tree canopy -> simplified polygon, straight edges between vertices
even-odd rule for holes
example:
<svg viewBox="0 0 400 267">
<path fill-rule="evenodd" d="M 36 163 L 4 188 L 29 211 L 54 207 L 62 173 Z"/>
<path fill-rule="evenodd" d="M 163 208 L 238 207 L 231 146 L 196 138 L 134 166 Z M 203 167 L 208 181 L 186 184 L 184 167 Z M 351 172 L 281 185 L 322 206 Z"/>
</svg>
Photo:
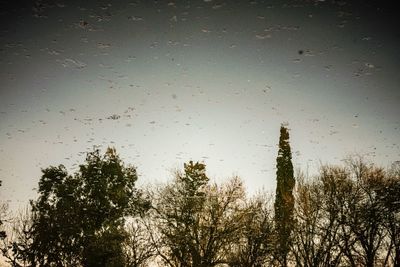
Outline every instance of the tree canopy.
<svg viewBox="0 0 400 267">
<path fill-rule="evenodd" d="M 71 266 L 80 265 L 89 267 L 94 266 L 125 266 L 124 254 L 122 245 L 127 236 L 124 226 L 126 217 L 134 216 L 148 208 L 149 204 L 142 197 L 141 192 L 134 187 L 137 180 L 136 168 L 124 165 L 114 149 L 109 148 L 103 156 L 98 149 L 88 153 L 84 164 L 80 165 L 79 171 L 71 176 L 62 164 L 56 167 L 52 166 L 42 170 L 42 176 L 39 182 L 38 192 L 39 196 L 37 200 L 31 202 L 31 210 L 32 222 L 30 233 L 32 241 L 29 248 L 25 248 L 26 257 L 31 265 L 50 266 Z"/>
</svg>

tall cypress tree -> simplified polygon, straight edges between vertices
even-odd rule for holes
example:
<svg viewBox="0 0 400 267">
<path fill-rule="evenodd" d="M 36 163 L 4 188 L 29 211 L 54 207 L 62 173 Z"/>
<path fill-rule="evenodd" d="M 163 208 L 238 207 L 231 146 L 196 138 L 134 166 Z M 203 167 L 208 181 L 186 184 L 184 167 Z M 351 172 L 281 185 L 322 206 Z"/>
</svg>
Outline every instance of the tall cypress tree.
<svg viewBox="0 0 400 267">
<path fill-rule="evenodd" d="M 295 182 L 293 169 L 291 151 L 289 141 L 289 133 L 287 128 L 282 125 L 280 131 L 279 149 L 277 159 L 277 182 L 275 202 L 274 206 L 275 210 L 275 227 L 277 236 L 276 253 L 276 257 L 281 266 L 287 266 L 287 258 L 290 248 L 290 235 L 294 222 L 293 218 L 294 202 L 293 190 L 295 185 Z"/>
</svg>

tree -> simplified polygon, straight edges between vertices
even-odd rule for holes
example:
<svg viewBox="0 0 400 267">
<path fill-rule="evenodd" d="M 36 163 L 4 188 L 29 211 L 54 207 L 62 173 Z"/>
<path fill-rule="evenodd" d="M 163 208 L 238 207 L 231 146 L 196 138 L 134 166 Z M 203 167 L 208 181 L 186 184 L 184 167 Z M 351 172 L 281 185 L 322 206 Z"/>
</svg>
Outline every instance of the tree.
<svg viewBox="0 0 400 267">
<path fill-rule="evenodd" d="M 384 186 L 379 193 L 381 205 L 384 210 L 385 220 L 385 227 L 389 237 L 388 253 L 385 261 L 385 265 L 388 260 L 391 254 L 393 259 L 392 259 L 394 266 L 400 266 L 400 162 L 394 162 L 388 172 L 388 177 L 385 188 Z"/>
<path fill-rule="evenodd" d="M 2 242 L 0 246 L 2 255 L 11 266 L 15 267 L 30 266 L 34 266 L 29 262 L 33 257 L 32 252 L 30 248 L 32 243 L 32 238 L 31 234 L 32 226 L 32 216 L 30 212 L 29 207 L 28 207 L 21 212 L 9 222 L 6 238 L 2 239 Z"/>
<path fill-rule="evenodd" d="M 230 267 L 258 267 L 271 265 L 271 258 L 274 244 L 273 241 L 273 222 L 272 213 L 269 200 L 265 195 L 260 194 L 246 201 L 246 207 L 242 212 L 244 216 L 243 225 L 234 244 L 231 244 L 228 254 L 228 262 Z"/>
<path fill-rule="evenodd" d="M 153 199 L 154 204 L 153 208 L 154 212 L 155 221 L 157 221 L 157 229 L 161 235 L 158 238 L 157 250 L 159 255 L 165 263 L 171 266 L 192 266 L 192 256 L 195 250 L 193 242 L 193 231 L 198 227 L 199 221 L 199 213 L 203 208 L 205 200 L 205 194 L 204 190 L 209 180 L 205 173 L 205 165 L 199 162 L 193 163 L 191 160 L 188 164 L 184 164 L 184 173 L 177 172 L 174 182 L 167 185 L 157 194 L 156 199 Z"/>
<path fill-rule="evenodd" d="M 346 198 L 345 204 L 348 208 L 348 212 L 343 220 L 344 230 L 346 227 L 353 238 L 352 246 L 347 246 L 347 254 L 352 266 L 357 266 L 361 265 L 369 267 L 374 267 L 379 258 L 384 254 L 383 243 L 386 234 L 385 231 L 386 212 L 381 202 L 382 192 L 387 191 L 387 176 L 384 169 L 377 167 L 372 164 L 366 164 L 364 160 L 360 157 L 352 157 L 347 160 L 347 164 L 349 171 L 349 178 L 352 183 L 352 191 Z"/>
<path fill-rule="evenodd" d="M 343 256 L 339 237 L 341 229 L 340 219 L 344 212 L 344 200 L 348 193 L 347 186 L 347 172 L 342 168 L 326 166 L 322 166 L 319 173 L 315 178 L 305 179 L 302 175 L 297 178 L 295 211 L 294 215 L 296 220 L 293 230 L 293 237 L 291 246 L 296 262 L 296 266 L 302 266 L 307 267 L 311 266 L 330 267 L 340 266 Z"/>
<path fill-rule="evenodd" d="M 156 248 L 155 244 L 151 240 L 152 235 L 149 231 L 150 227 L 150 217 L 145 216 L 140 218 L 136 218 L 127 224 L 127 231 L 128 237 L 125 241 L 124 245 L 124 249 L 126 256 L 126 260 L 125 267 L 143 267 L 148 266 L 149 261 L 156 256 Z"/>
<path fill-rule="evenodd" d="M 79 171 L 73 175 L 69 175 L 63 164 L 56 167 L 49 167 L 43 170 L 43 174 L 39 182 L 39 198 L 35 201 L 31 201 L 32 211 L 32 243 L 29 248 L 32 256 L 29 260 L 32 265 L 49 266 L 73 266 L 80 265 L 88 267 L 95 266 L 125 266 L 125 261 L 123 247 L 127 234 L 124 228 L 125 218 L 129 216 L 133 216 L 145 209 L 148 204 L 141 196 L 140 192 L 134 187 L 137 179 L 136 169 L 131 166 L 125 166 L 114 149 L 109 148 L 102 157 L 99 150 L 88 153 L 85 164 L 80 165 Z"/>
<path fill-rule="evenodd" d="M 210 267 L 228 262 L 227 256 L 235 244 L 240 241 L 240 234 L 246 218 L 245 207 L 245 195 L 242 182 L 236 177 L 221 186 L 208 183 L 209 179 L 205 173 L 205 164 L 190 162 L 184 165 L 184 173 L 177 172 L 174 181 L 163 188 L 155 195 L 154 200 L 153 218 L 156 228 L 152 233 L 152 239 L 156 246 L 158 254 L 163 260 L 166 265 L 173 267 Z"/>
<path fill-rule="evenodd" d="M 206 201 L 204 206 L 204 210 L 200 215 L 200 223 L 198 233 L 199 261 L 202 265 L 196 265 L 194 261 L 193 266 L 200 266 L 209 267 L 229 263 L 227 259 L 228 253 L 234 249 L 241 241 L 242 234 L 248 218 L 248 210 L 246 206 L 246 197 L 243 183 L 239 177 L 234 177 L 221 185 L 214 184 L 210 185 L 206 188 Z"/>
<path fill-rule="evenodd" d="M 359 157 L 354 157 L 347 160 L 347 164 L 343 167 L 335 166 L 322 166 L 319 175 L 312 179 L 305 181 L 300 179 L 296 188 L 295 223 L 292 242 L 292 252 L 296 260 L 296 266 L 354 266 L 397 266 L 396 256 L 399 246 L 399 219 L 400 206 L 398 201 L 400 185 L 399 177 L 371 164 L 367 164 Z"/>
<path fill-rule="evenodd" d="M 32 256 L 29 248 L 32 242 L 31 235 L 31 226 L 32 224 L 31 215 L 28 208 L 19 214 L 18 218 L 10 218 L 7 215 L 7 227 L 5 227 L 4 222 L 5 218 L 7 214 L 8 204 L 1 202 L 0 205 L 0 251 L 6 262 L 10 264 L 11 266 L 16 267 L 29 266 L 29 260 Z M 0 179 L 0 187 L 2 182 Z"/>
<path fill-rule="evenodd" d="M 280 129 L 279 149 L 277 159 L 277 169 L 276 173 L 277 177 L 277 182 L 275 202 L 275 225 L 277 237 L 276 252 L 276 257 L 281 266 L 287 266 L 287 259 L 290 248 L 291 229 L 293 229 L 294 221 L 293 215 L 294 205 L 294 200 L 293 191 L 295 184 L 292 161 L 291 160 L 291 150 L 289 142 L 289 133 L 287 128 L 282 125 Z"/>
</svg>

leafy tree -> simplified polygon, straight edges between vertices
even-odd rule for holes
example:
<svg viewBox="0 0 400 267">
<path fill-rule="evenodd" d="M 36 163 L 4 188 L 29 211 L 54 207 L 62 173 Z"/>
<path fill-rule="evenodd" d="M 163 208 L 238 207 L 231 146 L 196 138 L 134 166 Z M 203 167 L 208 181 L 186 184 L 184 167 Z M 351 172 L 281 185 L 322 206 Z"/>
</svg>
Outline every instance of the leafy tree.
<svg viewBox="0 0 400 267">
<path fill-rule="evenodd" d="M 49 266 L 125 266 L 125 261 L 123 247 L 127 234 L 124 228 L 125 217 L 132 216 L 145 209 L 148 203 L 142 199 L 141 194 L 135 187 L 137 176 L 135 168 L 131 166 L 125 166 L 114 149 L 109 148 L 102 157 L 98 150 L 88 153 L 85 164 L 80 165 L 79 171 L 73 175 L 69 175 L 64 166 L 50 167 L 42 170 L 43 174 L 39 182 L 38 199 L 31 202 L 32 210 L 32 243 L 29 248 L 32 256 L 29 260 L 32 265 Z"/>
<path fill-rule="evenodd" d="M 276 173 L 277 177 L 277 182 L 275 202 L 275 225 L 277 237 L 276 252 L 276 257 L 282 266 L 287 266 L 287 259 L 290 248 L 290 244 L 291 230 L 293 229 L 294 221 L 293 215 L 294 205 L 294 200 L 293 191 L 295 184 L 292 161 L 291 150 L 289 142 L 289 133 L 287 128 L 282 125 L 280 129 L 279 149 L 277 159 L 277 169 Z"/>
</svg>

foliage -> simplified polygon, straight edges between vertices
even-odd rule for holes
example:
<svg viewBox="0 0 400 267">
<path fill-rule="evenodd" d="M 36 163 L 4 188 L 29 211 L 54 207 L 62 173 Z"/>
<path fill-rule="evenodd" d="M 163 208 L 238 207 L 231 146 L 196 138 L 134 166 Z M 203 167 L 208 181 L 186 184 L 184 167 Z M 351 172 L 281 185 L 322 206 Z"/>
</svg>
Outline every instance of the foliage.
<svg viewBox="0 0 400 267">
<path fill-rule="evenodd" d="M 43 174 L 39 182 L 38 199 L 31 202 L 30 228 L 22 231 L 29 236 L 29 242 L 23 246 L 20 239 L 14 242 L 15 246 L 14 256 L 20 255 L 28 263 L 33 266 L 125 266 L 124 250 L 122 245 L 127 236 L 124 226 L 125 218 L 143 211 L 150 205 L 142 199 L 141 194 L 135 187 L 137 176 L 135 168 L 124 165 L 114 149 L 109 148 L 105 154 L 101 157 L 99 150 L 88 153 L 85 164 L 80 165 L 79 171 L 73 175 L 69 175 L 63 164 L 56 167 L 52 166 L 42 170 Z"/>
<path fill-rule="evenodd" d="M 291 160 L 291 150 L 289 142 L 289 133 L 287 128 L 282 125 L 280 129 L 279 149 L 277 159 L 277 168 L 276 175 L 277 179 L 275 203 L 274 207 L 275 209 L 275 225 L 277 237 L 276 250 L 276 257 L 282 266 L 287 266 L 287 258 L 290 248 L 291 232 L 294 222 L 293 218 L 294 200 L 293 191 L 295 184 L 292 161 Z"/>
</svg>

